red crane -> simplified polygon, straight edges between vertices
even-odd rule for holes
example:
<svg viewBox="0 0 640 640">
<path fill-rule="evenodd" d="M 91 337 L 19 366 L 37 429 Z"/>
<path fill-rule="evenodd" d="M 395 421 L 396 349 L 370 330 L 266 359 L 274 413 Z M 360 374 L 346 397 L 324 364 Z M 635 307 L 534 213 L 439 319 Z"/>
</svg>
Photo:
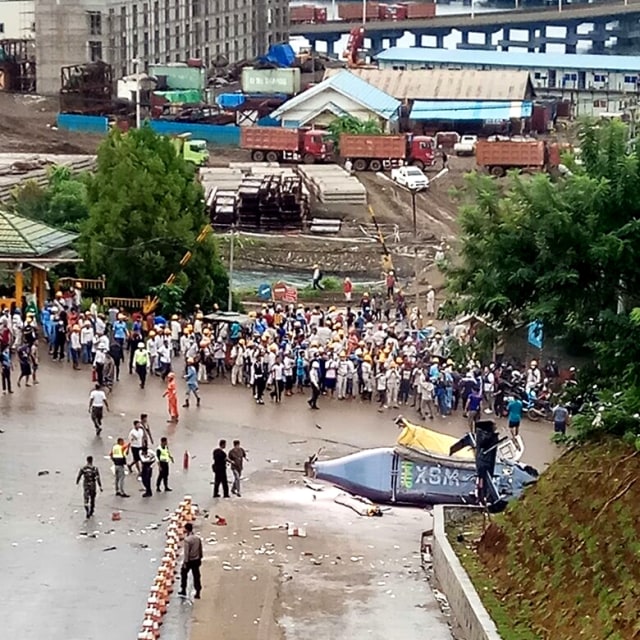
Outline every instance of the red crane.
<svg viewBox="0 0 640 640">
<path fill-rule="evenodd" d="M 359 53 L 363 50 L 365 34 L 365 29 L 363 25 L 359 27 L 354 27 L 350 32 L 346 48 L 343 55 L 347 62 L 347 67 L 351 68 L 356 67 L 362 64 L 362 62 L 359 57 Z"/>
</svg>

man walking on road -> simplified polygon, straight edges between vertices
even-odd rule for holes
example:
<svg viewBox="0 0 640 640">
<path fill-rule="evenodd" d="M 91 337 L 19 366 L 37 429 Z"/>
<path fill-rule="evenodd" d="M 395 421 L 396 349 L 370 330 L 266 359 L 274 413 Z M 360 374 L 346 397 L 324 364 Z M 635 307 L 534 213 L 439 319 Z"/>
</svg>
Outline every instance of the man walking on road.
<svg viewBox="0 0 640 640">
<path fill-rule="evenodd" d="M 96 436 L 99 436 L 102 430 L 103 411 L 105 407 L 109 411 L 109 407 L 106 394 L 101 388 L 100 384 L 96 383 L 94 390 L 90 391 L 89 412 L 96 431 Z"/>
<path fill-rule="evenodd" d="M 99 487 L 101 492 L 103 491 L 100 475 L 98 468 L 93 465 L 93 456 L 87 456 L 86 461 L 86 465 L 79 470 L 76 481 L 77 486 L 82 478 L 83 482 L 84 504 L 87 519 L 93 515 L 95 507 L 96 487 Z"/>
<path fill-rule="evenodd" d="M 159 466 L 159 470 L 156 485 L 156 490 L 161 492 L 161 484 L 164 483 L 164 488 L 165 492 L 169 492 L 173 490 L 168 486 L 169 468 L 169 464 L 174 462 L 174 460 L 168 446 L 168 442 L 166 437 L 162 437 L 161 441 L 156 453 Z"/>
<path fill-rule="evenodd" d="M 198 389 L 197 370 L 195 366 L 193 358 L 187 358 L 187 368 L 185 378 L 187 385 L 187 392 L 185 402 L 182 407 L 189 408 L 189 399 L 191 392 L 195 396 L 197 405 L 195 406 L 200 407 L 200 397 L 198 393 Z"/>
<path fill-rule="evenodd" d="M 223 439 L 219 441 L 219 447 L 213 450 L 213 461 L 212 468 L 214 475 L 214 485 L 213 498 L 220 498 L 219 491 L 221 485 L 223 489 L 223 494 L 225 498 L 229 498 L 229 491 L 227 475 L 227 454 L 225 450 L 226 446 L 226 440 Z"/>
<path fill-rule="evenodd" d="M 139 420 L 134 420 L 132 429 L 129 434 L 129 442 L 132 455 L 132 460 L 128 467 L 129 472 L 131 472 L 134 465 L 139 475 L 141 471 L 140 467 L 141 457 L 140 459 L 141 452 L 146 440 L 146 433 L 142 425 Z"/>
<path fill-rule="evenodd" d="M 314 361 L 311 368 L 310 373 L 311 397 L 307 402 L 311 409 L 320 409 L 317 405 L 317 401 L 320 395 L 320 366 L 318 362 Z"/>
<path fill-rule="evenodd" d="M 145 346 L 144 342 L 139 342 L 137 346 L 138 347 L 133 356 L 133 359 L 135 363 L 135 369 L 140 381 L 140 388 L 144 390 L 146 381 L 149 359 L 149 355 Z"/>
<path fill-rule="evenodd" d="M 181 569 L 181 586 L 178 596 L 187 597 L 186 589 L 189 571 L 192 571 L 195 591 L 195 598 L 199 600 L 202 587 L 201 583 L 200 568 L 203 555 L 202 539 L 193 533 L 193 523 L 187 522 L 184 527 L 186 533 L 183 545 L 183 563 Z"/>
<path fill-rule="evenodd" d="M 110 456 L 114 465 L 115 475 L 115 495 L 121 497 L 131 497 L 125 493 L 124 486 L 126 459 L 126 446 L 123 438 L 118 438 L 116 443 L 113 447 Z"/>
<path fill-rule="evenodd" d="M 233 483 L 231 488 L 231 492 L 239 497 L 241 497 L 240 485 L 243 467 L 243 461 L 248 459 L 245 451 L 240 445 L 240 440 L 233 440 L 233 447 L 229 452 L 228 457 L 233 475 Z"/>
</svg>

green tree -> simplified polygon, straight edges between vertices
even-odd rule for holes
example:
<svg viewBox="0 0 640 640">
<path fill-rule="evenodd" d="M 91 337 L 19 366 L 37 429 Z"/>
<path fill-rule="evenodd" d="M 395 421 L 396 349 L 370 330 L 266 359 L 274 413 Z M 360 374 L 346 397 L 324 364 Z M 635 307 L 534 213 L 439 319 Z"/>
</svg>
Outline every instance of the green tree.
<svg viewBox="0 0 640 640">
<path fill-rule="evenodd" d="M 184 292 L 183 305 L 190 307 L 197 303 L 207 306 L 227 301 L 228 277 L 218 255 L 215 241 L 211 234 L 201 237 L 201 232 L 208 227 L 202 187 L 194 178 L 194 170 L 179 156 L 168 138 L 156 135 L 149 126 L 123 134 L 115 129 L 98 149 L 97 170 L 88 183 L 89 218 L 82 226 L 79 247 L 87 274 L 106 274 L 108 294 L 126 297 L 143 297 L 152 293 L 172 273 L 180 274 L 177 283 Z M 187 251 L 192 252 L 192 257 L 184 269 L 179 264 Z"/>
<path fill-rule="evenodd" d="M 14 190 L 9 207 L 15 213 L 52 226 L 70 231 L 77 232 L 81 224 L 88 216 L 87 185 L 88 175 L 85 173 L 73 174 L 69 168 L 64 166 L 54 166 L 49 169 L 48 176 L 48 184 L 44 187 L 39 186 L 37 182 L 29 180 Z"/>
<path fill-rule="evenodd" d="M 340 137 L 342 133 L 361 135 L 382 135 L 382 130 L 380 124 L 374 119 L 362 120 L 350 115 L 345 115 L 335 119 L 329 124 L 328 131 L 336 149 L 338 149 Z"/>
<path fill-rule="evenodd" d="M 584 123 L 580 131 L 581 163 L 572 163 L 570 173 L 556 180 L 545 174 L 528 177 L 511 174 L 506 186 L 487 176 L 472 174 L 468 179 L 466 195 L 470 196 L 459 212 L 462 233 L 461 260 L 448 271 L 448 288 L 460 309 L 482 315 L 508 329 L 533 320 L 542 320 L 547 335 L 561 338 L 593 355 L 592 378 L 617 389 L 622 385 L 634 387 L 629 397 L 640 398 L 640 326 L 629 312 L 640 303 L 640 147 L 629 144 L 627 128 L 621 122 L 601 123 Z M 617 429 L 622 422 L 610 420 L 607 428 Z"/>
</svg>

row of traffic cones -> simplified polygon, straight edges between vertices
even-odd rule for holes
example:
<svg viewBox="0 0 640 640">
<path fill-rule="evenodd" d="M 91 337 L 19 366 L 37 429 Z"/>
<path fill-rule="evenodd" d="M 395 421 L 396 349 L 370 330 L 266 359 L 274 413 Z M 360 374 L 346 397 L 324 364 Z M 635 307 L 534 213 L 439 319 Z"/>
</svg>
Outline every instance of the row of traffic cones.
<svg viewBox="0 0 640 640">
<path fill-rule="evenodd" d="M 175 511 L 170 517 L 163 556 L 148 598 L 141 629 L 137 636 L 138 640 L 157 640 L 160 636 L 160 628 L 167 610 L 177 573 L 177 561 L 180 551 L 180 544 L 184 537 L 184 525 L 194 520 L 198 508 L 193 504 L 191 496 L 185 496 Z"/>
</svg>

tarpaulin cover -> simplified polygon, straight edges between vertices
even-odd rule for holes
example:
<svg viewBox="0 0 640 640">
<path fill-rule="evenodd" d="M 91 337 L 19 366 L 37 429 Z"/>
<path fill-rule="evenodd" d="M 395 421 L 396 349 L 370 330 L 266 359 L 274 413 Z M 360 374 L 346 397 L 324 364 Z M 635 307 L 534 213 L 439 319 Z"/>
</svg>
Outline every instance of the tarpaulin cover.
<svg viewBox="0 0 640 640">
<path fill-rule="evenodd" d="M 218 106 L 224 109 L 230 109 L 235 108 L 241 105 L 245 102 L 246 98 L 245 94 L 239 93 L 223 93 L 216 96 L 215 101 Z"/>
<path fill-rule="evenodd" d="M 532 101 L 473 101 L 445 100 L 430 100 L 424 101 L 416 100 L 413 104 L 410 115 L 412 120 L 457 121 L 501 121 L 511 119 L 529 118 L 532 113 Z"/>
<path fill-rule="evenodd" d="M 280 44 L 275 44 L 270 46 L 266 55 L 259 58 L 260 62 L 266 62 L 278 65 L 279 67 L 288 68 L 292 66 L 295 60 L 295 52 L 289 43 L 282 43 Z"/>
<path fill-rule="evenodd" d="M 158 91 L 157 90 L 154 94 L 165 99 L 171 104 L 200 103 L 202 100 L 202 95 L 200 91 L 193 89 L 191 90 Z"/>
<path fill-rule="evenodd" d="M 426 428 L 411 424 L 405 420 L 405 425 L 397 439 L 397 444 L 419 452 L 430 453 L 442 456 L 448 456 L 451 446 L 458 442 L 459 438 L 454 437 L 436 432 Z M 457 452 L 453 457 L 472 460 L 475 459 L 474 451 L 470 449 L 465 449 Z"/>
</svg>

